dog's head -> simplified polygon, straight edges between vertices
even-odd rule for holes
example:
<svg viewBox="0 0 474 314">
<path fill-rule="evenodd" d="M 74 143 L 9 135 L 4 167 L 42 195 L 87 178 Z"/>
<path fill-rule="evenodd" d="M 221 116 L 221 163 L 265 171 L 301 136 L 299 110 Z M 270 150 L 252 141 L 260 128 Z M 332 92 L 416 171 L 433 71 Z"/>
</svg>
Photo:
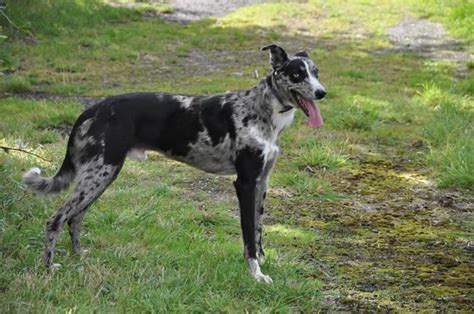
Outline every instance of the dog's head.
<svg viewBox="0 0 474 314">
<path fill-rule="evenodd" d="M 278 93 L 286 100 L 284 105 L 300 108 L 308 118 L 308 126 L 316 128 L 323 126 L 323 121 L 318 107 L 315 101 L 324 98 L 326 91 L 319 81 L 319 74 L 318 69 L 307 53 L 303 51 L 298 53 L 291 57 L 288 56 L 284 49 L 276 45 L 272 44 L 262 48 L 262 50 L 269 50 L 270 54 L 270 62 L 273 68 L 272 74 Z"/>
</svg>

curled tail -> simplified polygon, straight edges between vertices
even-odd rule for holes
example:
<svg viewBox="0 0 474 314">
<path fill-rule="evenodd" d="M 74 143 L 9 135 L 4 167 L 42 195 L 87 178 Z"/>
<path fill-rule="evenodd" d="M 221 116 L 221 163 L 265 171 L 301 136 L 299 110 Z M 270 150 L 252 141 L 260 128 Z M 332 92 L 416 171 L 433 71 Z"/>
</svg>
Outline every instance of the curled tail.
<svg viewBox="0 0 474 314">
<path fill-rule="evenodd" d="M 54 177 L 42 177 L 40 169 L 36 167 L 32 168 L 24 173 L 22 182 L 27 185 L 28 188 L 33 191 L 40 194 L 46 194 L 57 193 L 67 188 L 75 177 L 75 169 L 71 159 L 68 151 L 61 167 Z"/>
</svg>

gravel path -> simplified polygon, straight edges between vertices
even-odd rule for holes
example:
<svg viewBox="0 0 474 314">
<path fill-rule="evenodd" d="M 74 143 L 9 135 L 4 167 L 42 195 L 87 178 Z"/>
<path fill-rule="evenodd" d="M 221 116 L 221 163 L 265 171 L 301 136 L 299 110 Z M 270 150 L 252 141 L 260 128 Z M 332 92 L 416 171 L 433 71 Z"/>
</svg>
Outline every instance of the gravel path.
<svg viewBox="0 0 474 314">
<path fill-rule="evenodd" d="M 229 1 L 223 0 L 217 0 L 213 1 L 209 0 L 172 0 L 169 5 L 175 10 L 169 14 L 162 14 L 161 17 L 167 20 L 185 23 L 208 17 L 221 17 L 241 7 L 270 1 L 262 0 L 233 0 Z"/>
<path fill-rule="evenodd" d="M 440 61 L 453 61 L 459 64 L 461 69 L 466 66 L 466 62 L 474 60 L 474 56 L 466 51 L 464 49 L 462 42 L 449 36 L 442 24 L 430 21 L 426 19 L 420 19 L 413 17 L 407 17 L 396 25 L 387 29 L 388 36 L 394 47 L 392 47 L 372 52 L 376 54 L 399 53 L 413 53 L 420 56 Z"/>
</svg>

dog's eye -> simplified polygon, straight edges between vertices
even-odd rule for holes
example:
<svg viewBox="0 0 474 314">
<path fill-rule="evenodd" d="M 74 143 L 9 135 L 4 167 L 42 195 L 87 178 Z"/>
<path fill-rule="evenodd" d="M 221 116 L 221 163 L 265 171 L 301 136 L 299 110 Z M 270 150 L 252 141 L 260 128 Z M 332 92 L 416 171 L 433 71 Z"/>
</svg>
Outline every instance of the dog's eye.
<svg viewBox="0 0 474 314">
<path fill-rule="evenodd" d="M 301 75 L 298 73 L 293 73 L 293 77 L 296 78 L 297 78 Z"/>
</svg>

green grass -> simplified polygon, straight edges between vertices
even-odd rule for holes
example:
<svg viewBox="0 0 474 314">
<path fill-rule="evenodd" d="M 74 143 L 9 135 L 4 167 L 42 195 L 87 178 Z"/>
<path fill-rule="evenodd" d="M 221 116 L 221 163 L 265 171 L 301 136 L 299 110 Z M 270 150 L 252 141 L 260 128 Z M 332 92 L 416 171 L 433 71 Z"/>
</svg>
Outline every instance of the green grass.
<svg viewBox="0 0 474 314">
<path fill-rule="evenodd" d="M 0 81 L 0 92 L 5 93 L 22 93 L 31 91 L 32 87 L 31 83 L 30 81 L 20 77 L 10 77 Z"/>
<path fill-rule="evenodd" d="M 472 139 L 474 136 L 474 107 L 470 99 L 444 94 L 438 87 L 434 86 L 426 86 L 420 96 L 420 100 L 435 110 L 433 122 L 424 127 L 424 134 L 426 139 L 430 146 L 430 153 L 428 157 L 434 168 L 436 173 L 439 177 L 439 182 L 441 186 L 458 186 L 468 189 L 474 187 L 474 142 Z"/>
<path fill-rule="evenodd" d="M 36 1 L 21 1 L 8 1 L 6 12 L 21 29 L 14 30 L 4 19 L 0 23 L 8 37 L 0 49 L 0 59 L 9 61 L 1 65 L 0 92 L 14 95 L 0 101 L 0 145 L 26 149 L 47 158 L 51 163 L 18 151 L 0 151 L 0 257 L 3 262 L 0 272 L 0 307 L 8 312 L 129 312 L 219 312 L 304 312 L 341 309 L 348 311 L 469 311 L 470 256 L 465 247 L 472 237 L 472 220 L 461 210 L 470 202 L 473 186 L 473 83 L 472 66 L 459 78 L 454 64 L 427 60 L 408 54 L 373 55 L 371 51 L 389 46 L 384 30 L 412 13 L 443 21 L 451 33 L 467 41 L 466 50 L 472 49 L 469 28 L 470 3 L 462 1 L 430 1 L 425 7 L 414 1 L 310 1 L 306 3 L 266 3 L 238 10 L 220 19 L 208 19 L 184 25 L 141 17 L 142 10 L 163 10 L 145 5 L 134 9 L 112 8 L 99 1 Z M 319 103 L 326 126 L 316 130 L 307 127 L 304 115 L 298 112 L 293 126 L 281 134 L 281 154 L 270 181 L 264 242 L 269 256 L 262 270 L 273 277 L 275 285 L 262 285 L 250 280 L 242 256 L 237 207 L 231 179 L 208 175 L 153 153 L 148 163 L 127 162 L 119 178 L 86 215 L 82 240 L 90 255 L 80 258 L 71 254 L 67 231 L 59 239 L 57 260 L 64 267 L 53 274 L 43 270 L 40 261 L 45 220 L 64 200 L 66 195 L 44 198 L 31 195 L 19 183 L 22 171 L 36 165 L 52 176 L 63 160 L 66 136 L 82 107 L 75 102 L 26 100 L 14 97 L 15 93 L 44 92 L 65 95 L 103 96 L 136 91 L 159 91 L 206 94 L 249 88 L 256 83 L 254 69 L 262 76 L 269 71 L 267 55 L 258 51 L 261 46 L 277 41 L 293 53 L 306 48 L 320 68 L 321 80 L 328 90 L 328 97 Z M 335 301 L 325 302 L 327 296 L 336 296 Z"/>
</svg>

